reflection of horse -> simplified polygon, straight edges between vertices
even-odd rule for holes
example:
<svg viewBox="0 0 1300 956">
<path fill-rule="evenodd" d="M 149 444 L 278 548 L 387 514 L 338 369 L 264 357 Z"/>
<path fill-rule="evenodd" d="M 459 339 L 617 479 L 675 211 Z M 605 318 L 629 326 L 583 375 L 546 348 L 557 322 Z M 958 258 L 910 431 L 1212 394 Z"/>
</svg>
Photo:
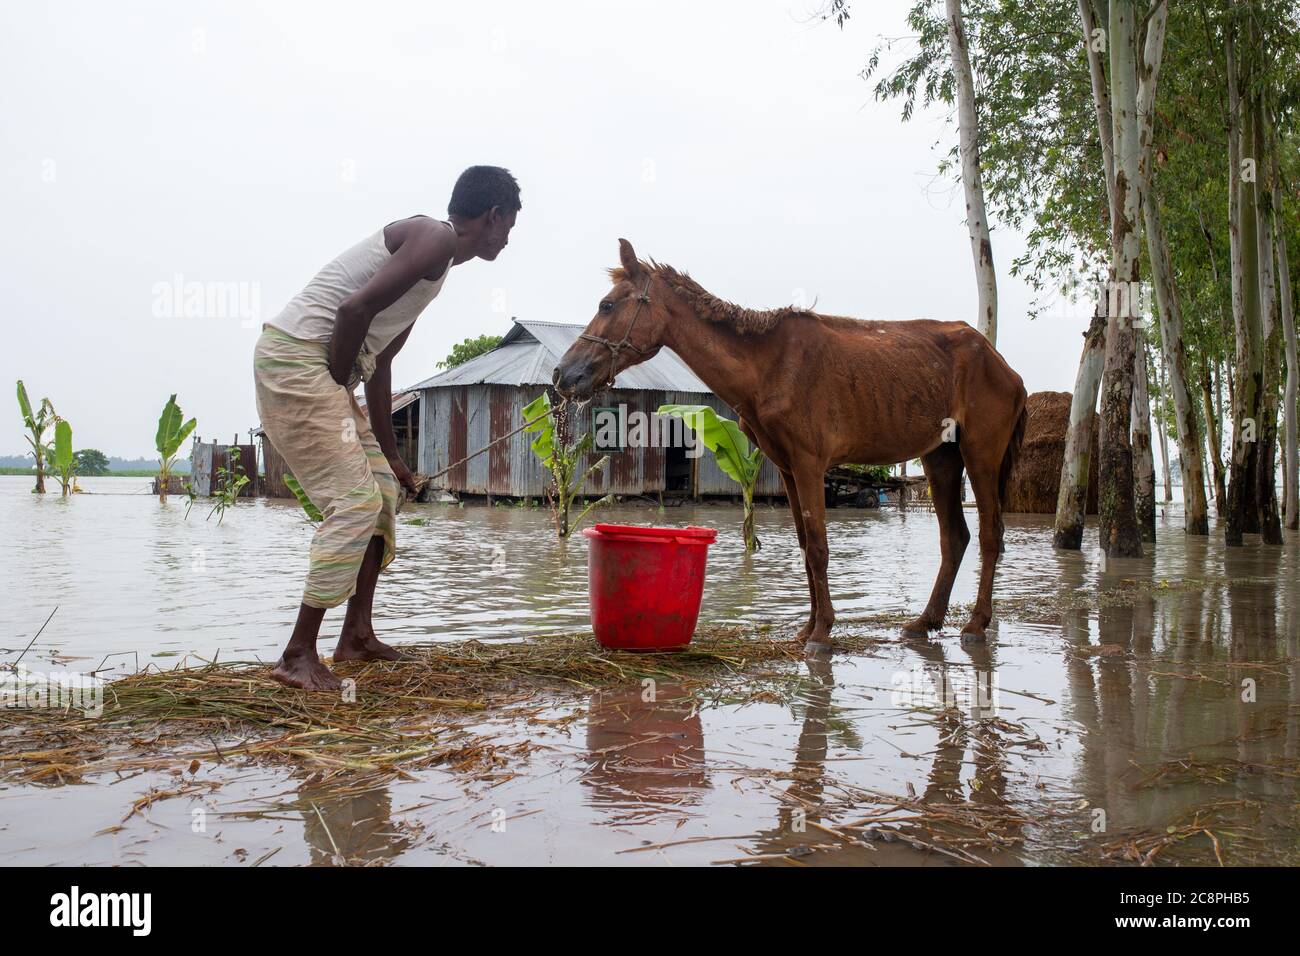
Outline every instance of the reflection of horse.
<svg viewBox="0 0 1300 956">
<path fill-rule="evenodd" d="M 702 792 L 711 786 L 704 768 L 704 733 L 695 698 L 679 684 L 658 684 L 652 693 L 639 686 L 599 691 L 591 694 L 588 712 L 586 746 L 590 767 L 581 779 L 592 791 L 592 803 L 643 812 L 647 805 L 669 805 L 676 807 L 697 803 Z"/>
<path fill-rule="evenodd" d="M 970 536 L 960 500 L 963 470 L 968 471 L 979 509 L 981 572 L 977 600 L 963 633 L 982 638 L 992 615 L 992 581 L 1003 540 L 1002 507 L 1007 481 L 1024 433 L 1026 393 L 1020 378 L 986 339 L 965 323 L 928 321 L 872 322 L 820 315 L 791 308 L 763 311 L 746 309 L 718 299 L 673 267 L 639 261 L 627 240 L 620 240 L 622 266 L 610 272 L 614 283 L 584 333 L 565 354 L 555 372 L 555 386 L 562 395 L 586 399 L 623 369 L 650 358 L 667 345 L 721 398 L 739 413 L 743 430 L 781 470 L 804 558 L 810 593 L 810 617 L 798 637 L 812 644 L 827 644 L 834 616 L 828 588 L 824 477 L 828 466 L 845 463 L 884 464 L 920 458 L 930 482 L 940 532 L 941 566 L 927 607 L 905 630 L 923 635 L 943 625 L 952 585 Z"/>
<path fill-rule="evenodd" d="M 819 829 L 816 824 L 825 822 L 834 829 L 836 821 L 826 819 L 826 792 L 838 790 L 835 778 L 826 773 L 830 734 L 837 723 L 832 697 L 835 685 L 830 661 L 818 655 L 805 661 L 811 676 L 801 697 L 807 705 L 792 768 L 792 781 L 780 806 L 776 827 L 757 833 L 751 845 L 757 860 L 791 856 L 807 862 L 889 865 L 906 865 L 918 863 L 917 851 L 905 842 L 872 842 L 872 849 L 857 848 Z M 962 774 L 970 739 L 978 734 L 978 722 L 970 725 L 956 709 L 947 709 L 935 725 L 940 738 L 923 793 L 914 799 L 919 805 L 967 804 Z M 1004 767 L 992 747 L 970 746 L 975 780 L 979 781 L 968 803 L 996 806 L 1006 803 L 1008 783 Z M 937 686 L 943 686 L 949 681 L 943 647 L 926 641 L 908 644 L 922 658 Z M 988 672 L 992 665 L 990 653 L 983 645 L 962 645 L 976 671 Z M 802 856 L 798 848 L 820 843 L 836 845 L 838 852 L 828 856 Z M 948 864 L 951 859 L 938 855 L 925 858 L 924 863 Z"/>
</svg>

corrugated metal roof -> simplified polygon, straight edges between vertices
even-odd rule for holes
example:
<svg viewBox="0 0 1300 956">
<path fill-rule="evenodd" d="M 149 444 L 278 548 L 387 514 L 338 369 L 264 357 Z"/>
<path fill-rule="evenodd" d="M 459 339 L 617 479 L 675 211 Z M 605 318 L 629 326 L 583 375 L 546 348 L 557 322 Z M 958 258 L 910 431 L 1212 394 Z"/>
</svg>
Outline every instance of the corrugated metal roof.
<svg viewBox="0 0 1300 956">
<path fill-rule="evenodd" d="M 409 391 L 450 386 L 481 384 L 526 385 L 551 385 L 554 370 L 562 356 L 578 338 L 584 327 L 579 325 L 515 319 L 512 327 L 495 349 L 410 387 Z M 653 389 L 689 392 L 709 392 L 708 388 L 671 349 L 663 348 L 653 359 L 622 371 L 616 379 L 613 387 L 625 389 Z"/>
<path fill-rule="evenodd" d="M 393 393 L 391 410 L 394 414 L 420 398 L 419 392 L 413 389 Z M 360 407 L 364 410 L 367 404 L 364 397 L 359 397 L 357 400 Z"/>
<path fill-rule="evenodd" d="M 412 389 L 393 393 L 392 400 L 392 413 L 396 413 L 421 397 L 418 391 Z M 253 430 L 254 438 L 266 434 L 260 423 Z M 358 404 L 363 410 L 367 407 L 364 397 L 357 397 Z"/>
</svg>

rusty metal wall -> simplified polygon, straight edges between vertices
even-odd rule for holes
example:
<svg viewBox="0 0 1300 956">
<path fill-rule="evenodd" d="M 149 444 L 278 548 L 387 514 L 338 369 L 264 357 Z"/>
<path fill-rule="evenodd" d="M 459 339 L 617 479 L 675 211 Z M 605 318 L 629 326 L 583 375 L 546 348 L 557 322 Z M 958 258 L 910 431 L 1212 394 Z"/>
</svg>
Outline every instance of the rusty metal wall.
<svg viewBox="0 0 1300 956">
<path fill-rule="evenodd" d="M 291 473 L 286 463 L 267 436 L 263 435 L 261 439 L 261 453 L 262 471 L 258 483 L 258 494 L 263 497 L 282 498 L 293 498 L 292 493 L 284 483 L 283 478 Z"/>
<path fill-rule="evenodd" d="M 206 497 L 210 495 L 213 471 L 212 462 L 214 444 L 195 442 L 191 454 L 191 472 L 189 480 L 195 494 L 201 497 Z"/>
<path fill-rule="evenodd" d="M 524 421 L 522 409 L 542 392 L 544 386 L 470 385 L 426 389 L 420 402 L 418 470 L 430 475 L 518 427 Z M 542 497 L 551 477 L 531 450 L 532 435 L 521 432 L 437 480 L 438 485 L 459 493 L 524 497 Z M 653 495 L 665 489 L 665 448 L 638 446 L 611 453 L 609 462 L 588 480 L 588 494 Z M 664 403 L 708 404 L 724 416 L 736 417 L 721 399 L 706 393 L 616 390 L 585 406 L 572 422 L 574 439 L 592 431 L 594 409 L 624 406 L 626 411 L 650 414 Z M 697 495 L 738 495 L 738 486 L 717 468 L 709 451 L 695 461 Z M 767 461 L 760 476 L 757 495 L 784 495 L 778 471 Z M 585 459 L 589 466 L 607 453 L 593 449 Z"/>
<path fill-rule="evenodd" d="M 740 494 L 739 485 L 719 468 L 711 452 L 705 450 L 695 463 L 694 495 L 699 496 L 736 496 Z M 709 393 L 664 392 L 663 402 L 669 404 L 706 405 L 712 408 L 721 416 L 735 420 L 739 417 L 726 403 L 716 396 Z M 784 496 L 785 490 L 778 471 L 770 461 L 765 460 L 761 468 L 755 492 L 755 496 Z"/>
<path fill-rule="evenodd" d="M 229 468 L 233 457 L 231 453 L 236 447 L 239 451 L 239 463 L 236 472 L 248 476 L 249 480 L 240 490 L 239 497 L 244 498 L 255 497 L 257 493 L 257 459 L 255 446 L 250 444 L 241 444 L 237 445 L 217 445 L 214 450 L 213 469 L 213 485 L 216 486 L 219 477 L 217 473 L 220 468 Z"/>
<path fill-rule="evenodd" d="M 232 459 L 231 449 L 238 448 L 240 456 L 239 471 L 251 479 L 240 491 L 239 497 L 255 497 L 258 493 L 256 447 L 250 444 L 224 445 L 214 441 L 209 443 L 195 442 L 191 454 L 191 483 L 196 495 L 203 497 L 210 497 L 219 484 L 219 470 L 230 466 Z"/>
<path fill-rule="evenodd" d="M 447 396 L 447 422 L 445 463 L 444 468 L 462 460 L 467 453 L 466 410 L 467 403 L 466 388 L 462 386 L 450 390 Z M 449 487 L 464 488 L 467 480 L 467 463 L 460 463 L 445 478 Z"/>
</svg>

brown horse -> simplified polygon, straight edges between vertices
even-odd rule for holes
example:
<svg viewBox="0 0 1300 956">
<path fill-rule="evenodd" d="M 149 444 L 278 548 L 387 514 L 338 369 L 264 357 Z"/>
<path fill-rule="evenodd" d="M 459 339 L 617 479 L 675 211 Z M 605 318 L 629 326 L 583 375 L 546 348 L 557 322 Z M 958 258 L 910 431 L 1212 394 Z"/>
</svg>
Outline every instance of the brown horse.
<svg viewBox="0 0 1300 956">
<path fill-rule="evenodd" d="M 828 552 L 825 519 L 824 476 L 828 467 L 842 463 L 889 464 L 920 457 L 930 484 L 940 532 L 941 564 L 930 600 L 922 614 L 903 629 L 922 636 L 943 625 L 952 586 L 970 537 L 961 502 L 963 468 L 968 471 L 978 507 L 982 564 L 977 601 L 962 635 L 981 640 L 992 617 L 992 582 L 1003 539 L 1002 509 L 1007 480 L 1019 450 L 1024 428 L 1026 393 L 1020 378 L 986 339 L 966 323 L 921 320 L 881 322 L 820 315 L 800 309 L 752 310 L 720 300 L 671 266 L 639 261 L 630 243 L 620 239 L 621 267 L 609 270 L 613 284 L 581 338 L 565 354 L 553 377 L 557 390 L 566 397 L 586 399 L 623 369 L 650 358 L 666 345 L 739 415 L 741 427 L 781 472 L 804 557 L 811 599 L 810 617 L 798 636 L 810 646 L 828 645 L 834 614 L 827 581 Z"/>
</svg>

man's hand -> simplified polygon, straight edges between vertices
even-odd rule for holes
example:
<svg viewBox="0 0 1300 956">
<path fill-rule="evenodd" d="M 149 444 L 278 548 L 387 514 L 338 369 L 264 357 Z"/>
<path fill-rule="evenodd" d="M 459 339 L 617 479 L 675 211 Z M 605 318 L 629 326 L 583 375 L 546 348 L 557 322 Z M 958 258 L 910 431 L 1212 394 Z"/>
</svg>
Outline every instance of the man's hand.
<svg viewBox="0 0 1300 956">
<path fill-rule="evenodd" d="M 392 459 L 389 462 L 391 468 L 398 481 L 412 499 L 418 494 L 418 491 L 414 475 L 404 463 L 399 459 Z"/>
</svg>

